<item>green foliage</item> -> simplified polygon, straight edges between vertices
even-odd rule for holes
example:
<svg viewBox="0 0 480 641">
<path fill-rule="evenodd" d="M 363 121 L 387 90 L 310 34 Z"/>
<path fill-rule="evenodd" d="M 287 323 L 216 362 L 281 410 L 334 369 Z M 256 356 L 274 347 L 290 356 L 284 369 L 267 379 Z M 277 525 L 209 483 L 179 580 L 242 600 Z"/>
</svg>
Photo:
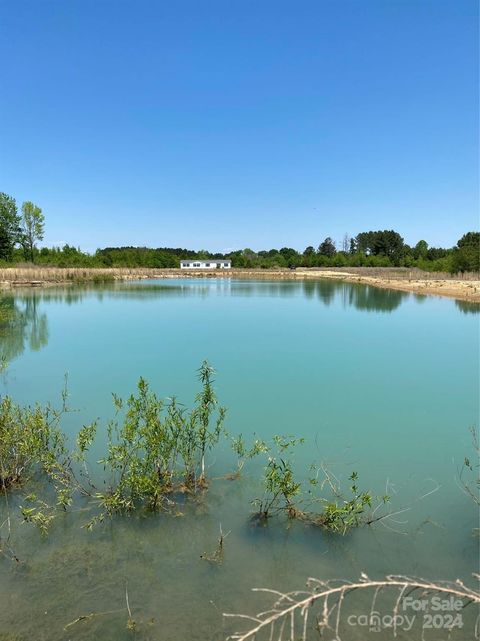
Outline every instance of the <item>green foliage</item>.
<svg viewBox="0 0 480 641">
<path fill-rule="evenodd" d="M 4 193 L 0 193 L 0 261 L 7 263 L 20 262 L 26 258 L 39 264 L 57 267 L 111 267 L 164 269 L 169 268 L 178 268 L 181 260 L 192 259 L 231 259 L 233 267 L 275 269 L 291 267 L 355 267 L 360 266 L 383 267 L 400 266 L 435 271 L 449 271 L 453 273 L 468 271 L 479 271 L 480 253 L 480 233 L 470 231 L 461 238 L 455 249 L 429 248 L 426 240 L 420 240 L 413 248 L 406 245 L 400 234 L 393 230 L 364 231 L 351 238 L 346 233 L 342 241 L 342 251 L 337 251 L 331 236 L 324 239 L 316 252 L 313 245 L 308 246 L 302 254 L 290 247 L 257 251 L 247 248 L 226 253 L 213 253 L 206 250 L 195 251 L 183 248 L 109 247 L 97 250 L 94 255 L 83 252 L 77 247 L 67 244 L 62 247 L 36 249 L 36 243 L 43 238 L 45 221 L 41 209 L 28 200 L 22 204 L 22 216 L 18 215 L 15 199 Z"/>
<path fill-rule="evenodd" d="M 17 207 L 15 199 L 5 193 L 0 192 L 0 260 L 11 261 L 15 244 L 19 242 L 20 236 L 20 224 L 21 220 L 17 211 Z"/>
<path fill-rule="evenodd" d="M 68 510 L 76 493 L 94 500 L 100 509 L 86 525 L 87 529 L 116 513 L 127 513 L 142 507 L 150 510 L 174 509 L 180 496 L 193 495 L 207 487 L 206 470 L 206 455 L 217 444 L 224 429 L 225 409 L 219 406 L 213 387 L 213 370 L 206 360 L 197 371 L 202 390 L 196 395 L 194 407 L 189 410 L 180 405 L 175 398 L 160 400 L 142 377 L 135 393 L 125 400 L 113 395 L 116 417 L 108 425 L 108 439 L 106 455 L 97 462 L 103 469 L 104 480 L 99 489 L 93 482 L 89 464 L 89 452 L 97 434 L 97 422 L 83 426 L 77 435 L 73 451 L 68 450 L 59 424 L 66 407 L 66 391 L 63 395 L 63 405 L 60 411 L 39 406 L 22 408 L 6 397 L 0 401 L 0 489 L 5 492 L 34 480 L 41 489 L 45 481 L 54 488 L 56 498 L 53 505 L 33 494 L 29 494 L 20 508 L 24 521 L 34 524 L 45 534 L 59 510 Z M 246 461 L 262 453 L 268 455 L 263 478 L 264 490 L 262 498 L 254 501 L 257 507 L 255 518 L 263 521 L 280 512 L 336 532 L 344 532 L 365 522 L 365 511 L 372 506 L 372 494 L 358 489 L 356 473 L 352 474 L 351 497 L 345 500 L 333 486 L 335 501 L 313 497 L 311 488 L 318 485 L 317 475 L 309 480 L 309 491 L 305 491 L 293 472 L 292 453 L 305 440 L 290 436 L 274 436 L 271 448 L 259 438 L 247 447 L 242 435 L 232 438 L 232 447 L 238 458 L 237 471 L 231 478 L 238 477 Z M 300 508 L 306 496 L 311 503 L 323 503 L 321 512 L 307 512 Z"/>
<path fill-rule="evenodd" d="M 263 510 L 265 517 L 277 504 L 280 497 L 283 502 L 283 507 L 290 512 L 293 510 L 293 497 L 300 493 L 301 484 L 295 480 L 292 469 L 291 461 L 280 458 L 278 459 L 270 457 L 267 465 L 265 477 L 265 487 L 267 495 L 269 495 L 269 500 Z"/>
<path fill-rule="evenodd" d="M 452 269 L 453 273 L 462 272 L 460 273 L 471 271 L 480 271 L 480 232 L 468 232 L 458 241 L 457 246 L 453 254 Z"/>
<path fill-rule="evenodd" d="M 303 444 L 304 440 L 289 436 L 273 436 L 273 443 L 276 449 L 275 455 L 271 455 L 271 448 L 267 449 L 268 458 L 264 473 L 264 493 L 262 498 L 254 500 L 253 503 L 258 509 L 253 518 L 264 521 L 274 514 L 284 510 L 293 513 L 293 499 L 300 491 L 301 485 L 294 477 L 291 461 L 285 456 L 299 444 Z"/>
<path fill-rule="evenodd" d="M 34 493 L 25 497 L 25 501 L 35 504 L 29 507 L 25 506 L 20 506 L 20 509 L 23 519 L 26 523 L 30 523 L 36 526 L 45 537 L 56 515 L 55 508 L 43 501 L 38 499 Z"/>
<path fill-rule="evenodd" d="M 206 473 L 206 456 L 217 443 L 223 431 L 226 409 L 219 406 L 213 386 L 213 370 L 205 360 L 197 373 L 202 388 L 196 396 L 193 408 L 188 410 L 179 404 L 175 398 L 164 400 L 158 398 L 143 378 L 139 380 L 136 393 L 125 400 L 113 395 L 116 417 L 108 425 L 108 439 L 106 455 L 98 463 L 103 469 L 104 482 L 99 487 L 95 485 L 88 454 L 97 434 L 97 422 L 83 426 L 77 435 L 74 450 L 68 450 L 60 426 L 60 419 L 67 410 L 65 390 L 62 409 L 58 411 L 49 406 L 21 407 L 7 397 L 0 399 L 0 490 L 6 492 L 34 480 L 39 487 L 46 491 L 48 485 L 55 489 L 55 506 L 30 494 L 21 510 L 24 520 L 37 526 L 45 533 L 59 508 L 65 510 L 72 504 L 74 494 L 78 493 L 95 501 L 101 510 L 86 525 L 90 527 L 116 512 L 129 512 L 142 506 L 152 510 L 175 507 L 176 494 L 194 494 L 207 486 Z M 261 446 L 257 443 L 243 455 L 250 457 Z"/>
<path fill-rule="evenodd" d="M 22 408 L 7 397 L 0 400 L 0 489 L 5 495 L 15 487 L 26 487 L 30 480 L 50 497 L 47 487 L 53 488 L 56 501 L 52 504 L 34 494 L 27 495 L 20 508 L 24 521 L 34 524 L 45 534 L 59 510 L 67 510 L 72 504 L 75 494 L 83 495 L 90 509 L 95 503 L 99 509 L 84 527 L 90 528 L 116 513 L 128 513 L 140 508 L 151 510 L 172 509 L 187 495 L 193 496 L 208 486 L 206 475 L 206 457 L 225 432 L 223 427 L 226 411 L 219 405 L 213 386 L 214 371 L 205 360 L 197 372 L 201 387 L 190 410 L 182 406 L 173 398 L 160 400 L 143 378 L 139 380 L 136 392 L 125 400 L 113 395 L 116 416 L 108 425 L 106 455 L 96 463 L 103 469 L 100 487 L 95 485 L 90 469 L 89 452 L 97 434 L 97 422 L 83 426 L 77 435 L 73 451 L 68 450 L 60 426 L 60 418 L 67 411 L 65 390 L 61 410 L 38 406 Z M 319 484 L 319 468 L 312 466 L 315 475 L 304 483 L 295 477 L 292 456 L 296 447 L 304 443 L 304 439 L 288 436 L 274 436 L 272 446 L 257 438 L 249 447 L 241 435 L 231 439 L 232 447 L 238 458 L 237 471 L 231 478 L 238 477 L 246 461 L 262 453 L 267 456 L 263 479 L 263 497 L 254 501 L 257 510 L 253 518 L 264 523 L 272 516 L 279 513 L 342 534 L 354 527 L 371 523 L 384 517 L 368 516 L 374 500 L 370 491 L 360 490 L 355 471 L 351 476 L 350 494 L 345 498 L 324 468 L 325 481 Z M 330 488 L 334 499 L 316 495 L 315 488 L 323 489 L 326 483 Z M 379 504 L 389 502 L 389 496 L 375 498 Z M 472 470 L 470 462 L 465 460 L 465 470 Z"/>
<path fill-rule="evenodd" d="M 333 241 L 331 237 L 327 237 L 320 245 L 318 249 L 318 253 L 322 256 L 331 257 L 335 255 L 336 253 L 335 243 Z"/>
<path fill-rule="evenodd" d="M 413 251 L 413 255 L 415 259 L 426 259 L 428 255 L 428 245 L 426 241 L 424 240 L 420 240 L 415 246 L 415 247 Z"/>
<path fill-rule="evenodd" d="M 29 260 L 34 261 L 34 252 L 36 241 L 43 240 L 44 234 L 44 227 L 45 219 L 41 209 L 29 201 L 25 201 L 22 206 L 22 227 L 20 239 L 19 239 L 24 249 L 25 257 Z"/>
<path fill-rule="evenodd" d="M 198 435 L 201 463 L 201 472 L 200 481 L 205 483 L 205 456 L 207 449 L 210 449 L 218 442 L 224 421 L 225 417 L 226 409 L 222 407 L 218 407 L 218 415 L 213 427 L 211 424 L 211 418 L 213 413 L 217 408 L 218 402 L 212 386 L 212 379 L 214 371 L 205 360 L 199 370 L 199 379 L 202 384 L 202 390 L 196 397 L 197 406 L 192 413 L 193 420 L 188 420 L 188 425 L 193 425 L 198 424 L 198 428 L 196 432 Z"/>
<path fill-rule="evenodd" d="M 142 505 L 151 509 L 168 508 L 174 506 L 173 496 L 177 492 L 194 493 L 206 486 L 205 463 L 207 453 L 218 441 L 222 432 L 226 409 L 219 407 L 212 383 L 213 370 L 205 360 L 199 371 L 199 379 L 203 387 L 197 395 L 194 407 L 189 411 L 179 405 L 175 398 L 165 401 L 158 398 L 144 379 L 140 378 L 136 394 L 130 396 L 125 403 L 120 398 L 113 396 L 118 417 L 108 425 L 107 456 L 99 461 L 109 476 L 107 491 L 96 493 L 96 497 L 106 514 L 130 511 Z M 80 433 L 77 439 L 77 447 L 84 455 L 94 438 L 95 428 L 91 425 Z"/>
<path fill-rule="evenodd" d="M 322 489 L 327 485 L 333 497 L 328 499 L 323 496 L 318 497 L 311 493 L 311 504 L 320 504 L 322 508 L 320 512 L 314 511 L 299 512 L 298 517 L 304 521 L 313 525 L 318 526 L 336 533 L 344 534 L 350 529 L 370 524 L 385 517 L 385 515 L 373 516 L 380 506 L 384 505 L 390 501 L 388 494 L 380 497 L 374 497 L 370 491 L 361 490 L 357 484 L 358 474 L 353 471 L 349 478 L 351 484 L 349 488 L 350 494 L 346 496 L 342 492 L 338 483 L 325 468 L 321 468 L 324 478 L 321 484 L 318 480 L 319 469 L 312 465 L 312 469 L 315 473 L 313 477 L 308 480 L 313 488 L 318 486 Z M 372 512 L 374 500 L 376 505 Z"/>
<path fill-rule="evenodd" d="M 351 495 L 350 499 L 342 498 L 327 502 L 324 507 L 319 519 L 319 523 L 325 528 L 335 532 L 345 534 L 347 530 L 363 524 L 365 516 L 366 509 L 372 507 L 373 495 L 368 491 L 360 491 L 357 484 L 358 476 L 354 471 L 349 478 L 353 483 L 350 487 Z M 381 500 L 385 503 L 389 501 L 389 497 L 385 495 Z"/>
<path fill-rule="evenodd" d="M 67 456 L 67 451 L 64 437 L 59 426 L 61 417 L 66 409 L 58 411 L 50 406 L 44 408 L 39 405 L 24 408 L 14 403 L 10 397 L 3 397 L 0 401 L 0 490 L 6 490 L 13 486 L 24 485 L 28 480 L 37 475 L 48 474 L 55 482 L 58 475 L 63 474 L 63 469 Z"/>
<path fill-rule="evenodd" d="M 92 255 L 83 252 L 78 248 L 67 244 L 62 247 L 35 249 L 35 243 L 43 238 L 44 228 L 44 218 L 40 209 L 30 202 L 25 202 L 22 207 L 23 220 L 18 216 L 14 199 L 5 194 L 0 194 L 0 260 L 19 262 L 25 257 L 41 265 L 69 267 L 177 268 L 181 259 L 231 259 L 233 267 L 247 268 L 326 267 L 353 267 L 358 266 L 387 267 L 396 266 L 415 267 L 430 271 L 478 271 L 478 242 L 473 231 L 465 235 L 455 250 L 428 247 L 427 242 L 421 239 L 413 249 L 404 243 L 399 233 L 392 230 L 362 232 L 350 240 L 347 233 L 343 240 L 343 251 L 337 251 L 333 240 L 329 236 L 319 245 L 317 253 L 312 245 L 308 246 L 302 254 L 292 248 L 286 247 L 256 252 L 248 248 L 224 254 L 178 248 L 110 247 L 99 249 Z M 23 254 L 14 248 L 19 242 L 23 247 Z"/>
<path fill-rule="evenodd" d="M 240 474 L 247 460 L 251 459 L 262 453 L 267 452 L 269 449 L 267 445 L 263 440 L 255 439 L 251 447 L 248 449 L 242 434 L 241 434 L 236 437 L 233 437 L 231 442 L 233 450 L 237 456 L 237 471 L 231 477 L 235 478 L 240 476 Z"/>
<path fill-rule="evenodd" d="M 478 249 L 480 245 L 480 232 L 468 232 L 458 241 L 457 245 L 459 249 L 467 248 L 472 247 Z"/>
<path fill-rule="evenodd" d="M 96 259 L 96 257 L 83 252 L 79 248 L 66 244 L 62 247 L 56 247 L 50 248 L 44 247 L 35 253 L 35 262 L 40 265 L 44 265 L 58 267 L 102 267 L 109 266 Z M 20 260 L 20 255 L 17 259 Z"/>
<path fill-rule="evenodd" d="M 344 534 L 352 528 L 371 523 L 384 517 L 372 517 L 370 513 L 374 499 L 370 491 L 360 490 L 357 483 L 358 475 L 354 471 L 350 477 L 351 484 L 349 497 L 344 496 L 327 471 L 322 468 L 325 478 L 321 484 L 318 479 L 320 470 L 312 464 L 313 477 L 308 479 L 308 490 L 304 489 L 301 482 L 294 476 L 292 462 L 288 455 L 296 445 L 303 443 L 303 439 L 275 436 L 273 440 L 277 451 L 276 457 L 269 454 L 264 476 L 264 494 L 262 499 L 257 499 L 253 502 L 257 509 L 252 520 L 263 523 L 270 517 L 281 512 L 292 518 L 338 533 Z M 327 483 L 333 495 L 333 499 L 315 495 L 314 488 L 318 487 L 322 490 Z M 391 498 L 386 495 L 375 499 L 379 505 L 388 503 Z M 304 509 L 307 503 L 310 509 Z M 318 512 L 318 504 L 322 508 Z"/>
<path fill-rule="evenodd" d="M 389 258 L 394 265 L 398 265 L 403 256 L 404 244 L 403 238 L 398 233 L 393 230 L 386 230 L 382 231 L 377 231 L 363 232 L 357 235 L 356 240 L 357 251 L 374 256 L 384 256 Z"/>
</svg>

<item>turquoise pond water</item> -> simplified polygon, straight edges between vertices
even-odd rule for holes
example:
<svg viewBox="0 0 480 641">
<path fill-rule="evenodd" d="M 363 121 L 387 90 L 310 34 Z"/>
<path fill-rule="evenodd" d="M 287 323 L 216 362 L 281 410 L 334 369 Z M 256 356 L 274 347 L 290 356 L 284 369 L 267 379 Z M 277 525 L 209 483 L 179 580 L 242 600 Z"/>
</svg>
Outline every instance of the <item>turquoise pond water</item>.
<svg viewBox="0 0 480 641">
<path fill-rule="evenodd" d="M 252 586 L 301 590 L 307 577 L 354 579 L 364 570 L 375 578 L 399 572 L 434 579 L 469 579 L 479 565 L 474 504 L 459 488 L 458 476 L 465 456 L 475 459 L 469 428 L 479 424 L 479 307 L 459 302 L 331 281 L 250 281 L 223 279 L 172 279 L 83 288 L 31 290 L 1 297 L 0 351 L 10 364 L 3 378 L 3 391 L 23 403 L 57 401 L 68 372 L 69 405 L 77 411 L 65 417 L 64 430 L 73 435 L 83 423 L 99 418 L 100 433 L 94 454 L 101 454 L 106 423 L 113 415 L 111 391 L 126 397 L 142 375 L 162 397 L 174 395 L 189 405 L 198 387 L 194 372 L 206 357 L 217 371 L 215 385 L 220 400 L 228 409 L 228 432 L 267 439 L 278 433 L 306 438 L 293 457 L 300 477 L 312 462 L 324 462 L 345 486 L 352 470 L 358 471 L 360 487 L 392 495 L 390 509 L 406 511 L 377 525 L 339 537 L 302 524 L 273 520 L 263 529 L 249 525 L 250 500 L 260 494 L 261 459 L 249 463 L 241 480 L 214 482 L 201 503 L 185 506 L 184 516 L 119 517 L 89 533 L 79 527 L 87 519 L 80 508 L 58 520 L 46 539 L 30 526 L 14 523 L 12 536 L 21 565 L 0 561 L 0 639 L 141 639 L 222 641 L 233 626 L 222 619 L 222 612 L 253 613 L 262 608 Z M 220 522 L 229 533 L 221 566 L 200 560 L 200 554 L 214 550 Z M 221 446 L 209 460 L 211 477 L 234 467 L 233 454 Z M 137 627 L 135 634 L 126 629 L 125 584 Z M 467 615 L 467 625 L 451 634 L 453 639 L 472 639 L 474 633 Z M 342 638 L 363 639 L 368 632 L 352 626 Z M 389 630 L 371 634 L 372 639 L 393 639 Z M 447 631 L 437 630 L 425 639 L 447 639 Z M 64 629 L 69 622 L 94 612 L 99 614 Z M 398 638 L 417 638 L 401 631 Z"/>
</svg>

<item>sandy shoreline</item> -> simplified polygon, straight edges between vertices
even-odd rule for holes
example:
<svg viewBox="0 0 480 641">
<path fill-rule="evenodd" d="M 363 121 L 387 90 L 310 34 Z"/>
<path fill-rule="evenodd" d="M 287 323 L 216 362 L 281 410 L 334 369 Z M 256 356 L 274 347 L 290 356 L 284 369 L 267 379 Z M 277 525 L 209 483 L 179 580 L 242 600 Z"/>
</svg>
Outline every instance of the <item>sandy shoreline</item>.
<svg viewBox="0 0 480 641">
<path fill-rule="evenodd" d="M 85 283 L 96 283 L 106 281 L 162 278 L 200 278 L 211 277 L 280 280 L 296 280 L 328 278 L 350 283 L 358 283 L 381 288 L 398 290 L 423 295 L 437 295 L 480 304 L 480 280 L 473 277 L 464 278 L 444 277 L 423 272 L 395 269 L 373 270 L 369 268 L 357 268 L 351 271 L 345 271 L 341 269 L 305 269 L 287 270 L 236 269 L 221 271 L 189 271 L 177 269 L 105 268 L 57 268 L 28 267 L 0 269 L 0 290 L 8 290 L 25 287 L 41 287 Z"/>
<path fill-rule="evenodd" d="M 352 283 L 359 283 L 373 286 L 381 288 L 392 289 L 423 295 L 435 295 L 453 298 L 474 303 L 480 303 L 480 280 L 440 279 L 424 278 L 400 279 L 402 278 L 384 277 L 384 278 L 346 272 L 324 271 L 321 275 L 322 278 L 332 278 Z"/>
</svg>

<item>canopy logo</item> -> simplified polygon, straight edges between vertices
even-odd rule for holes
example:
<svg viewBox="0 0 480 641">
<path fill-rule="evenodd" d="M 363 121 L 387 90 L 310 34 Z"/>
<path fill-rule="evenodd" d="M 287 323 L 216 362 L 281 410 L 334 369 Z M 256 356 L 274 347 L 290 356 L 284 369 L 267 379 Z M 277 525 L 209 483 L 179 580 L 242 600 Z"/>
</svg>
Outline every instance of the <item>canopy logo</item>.
<svg viewBox="0 0 480 641">
<path fill-rule="evenodd" d="M 369 631 L 374 632 L 379 632 L 383 629 L 392 628 L 396 630 L 410 631 L 414 624 L 416 618 L 415 614 L 409 616 L 407 615 L 387 615 L 381 616 L 379 612 L 373 611 L 366 615 L 350 615 L 347 619 L 347 623 L 352 626 L 368 627 Z"/>
</svg>

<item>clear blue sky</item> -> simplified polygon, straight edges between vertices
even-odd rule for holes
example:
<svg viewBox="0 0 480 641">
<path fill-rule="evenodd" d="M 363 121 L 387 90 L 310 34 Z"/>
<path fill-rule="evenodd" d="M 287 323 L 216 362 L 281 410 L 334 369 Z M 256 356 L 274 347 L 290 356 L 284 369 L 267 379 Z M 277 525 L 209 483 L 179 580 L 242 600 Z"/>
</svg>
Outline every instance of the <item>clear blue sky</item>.
<svg viewBox="0 0 480 641">
<path fill-rule="evenodd" d="M 0 190 L 12 194 L 19 203 L 28 198 L 43 207 L 47 222 L 45 244 L 72 243 L 90 251 L 105 245 L 179 246 L 217 250 L 316 245 L 328 234 L 338 241 L 361 230 L 395 228 L 412 244 L 424 237 L 431 245 L 452 246 L 465 231 L 478 228 L 478 0 L 128 0 L 0 0 Z"/>
</svg>

